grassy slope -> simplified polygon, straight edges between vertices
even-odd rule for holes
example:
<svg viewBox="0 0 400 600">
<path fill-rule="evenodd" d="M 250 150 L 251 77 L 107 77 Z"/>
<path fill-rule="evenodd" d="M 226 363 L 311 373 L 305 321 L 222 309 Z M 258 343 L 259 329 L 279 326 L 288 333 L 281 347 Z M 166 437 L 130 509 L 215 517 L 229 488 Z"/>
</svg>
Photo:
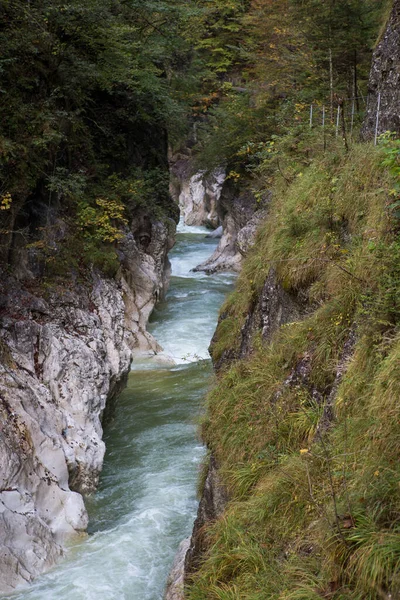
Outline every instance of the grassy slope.
<svg viewBox="0 0 400 600">
<path fill-rule="evenodd" d="M 209 551 L 186 596 L 191 600 L 332 599 L 358 599 L 399 598 L 400 570 L 400 468 L 399 457 L 400 336 L 398 327 L 400 312 L 400 240 L 387 208 L 393 181 L 382 165 L 382 152 L 368 145 L 354 145 L 350 153 L 336 152 L 318 156 L 302 173 L 294 170 L 291 185 L 277 183 L 270 215 L 259 234 L 256 246 L 246 261 L 236 289 L 223 309 L 228 315 L 218 330 L 215 358 L 235 344 L 252 300 L 259 294 L 271 266 L 275 266 L 281 285 L 305 299 L 310 310 L 306 319 L 282 327 L 268 346 L 257 340 L 254 355 L 229 367 L 220 377 L 208 400 L 208 409 L 202 434 L 222 466 L 221 471 L 233 497 L 224 516 L 208 530 Z M 334 425 L 317 435 L 317 427 L 336 375 L 338 365 L 351 332 L 356 332 L 356 344 L 336 393 Z M 300 363 L 307 365 L 307 377 L 292 386 L 283 383 Z"/>
</svg>

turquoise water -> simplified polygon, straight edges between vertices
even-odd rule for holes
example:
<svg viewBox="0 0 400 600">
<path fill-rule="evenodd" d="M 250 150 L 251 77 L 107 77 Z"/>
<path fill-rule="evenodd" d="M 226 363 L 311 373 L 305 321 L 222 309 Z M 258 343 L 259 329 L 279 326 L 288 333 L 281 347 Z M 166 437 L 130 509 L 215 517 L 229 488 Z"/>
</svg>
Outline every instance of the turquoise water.
<svg viewBox="0 0 400 600">
<path fill-rule="evenodd" d="M 154 361 L 135 363 L 126 389 L 119 398 L 105 425 L 104 436 L 107 448 L 106 458 L 98 492 L 87 504 L 90 518 L 89 535 L 69 549 L 64 560 L 50 572 L 40 578 L 28 589 L 8 597 L 17 600 L 161 600 L 166 579 L 180 540 L 189 536 L 197 509 L 196 480 L 204 450 L 196 436 L 196 419 L 201 409 L 202 399 L 210 384 L 212 370 L 207 349 L 215 327 L 219 308 L 234 279 L 229 275 L 208 276 L 189 271 L 212 253 L 217 242 L 205 239 L 203 230 L 183 228 L 170 255 L 173 276 L 166 300 L 158 306 L 152 317 L 149 329 L 164 348 L 164 354 L 176 363 L 167 368 Z"/>
</svg>

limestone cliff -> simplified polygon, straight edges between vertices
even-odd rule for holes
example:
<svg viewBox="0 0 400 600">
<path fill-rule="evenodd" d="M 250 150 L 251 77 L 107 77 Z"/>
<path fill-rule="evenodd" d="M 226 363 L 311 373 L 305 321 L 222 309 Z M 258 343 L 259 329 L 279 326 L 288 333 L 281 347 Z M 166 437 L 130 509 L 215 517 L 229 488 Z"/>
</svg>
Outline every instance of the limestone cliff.
<svg viewBox="0 0 400 600">
<path fill-rule="evenodd" d="M 209 173 L 203 170 L 198 170 L 190 153 L 190 148 L 170 156 L 171 176 L 171 182 L 170 189 L 172 197 L 179 206 L 183 223 L 190 226 L 205 226 L 215 230 L 220 224 L 218 208 L 220 197 L 226 174 L 224 168 L 217 168 Z"/>
<path fill-rule="evenodd" d="M 195 271 L 203 271 L 209 274 L 224 270 L 240 271 L 242 260 L 254 242 L 257 228 L 261 220 L 266 216 L 269 199 L 268 194 L 261 202 L 257 200 L 251 190 L 235 183 L 231 180 L 227 180 L 224 184 L 218 206 L 219 219 L 222 224 L 222 237 L 213 255 L 206 261 L 196 267 Z"/>
<path fill-rule="evenodd" d="M 102 438 L 102 417 L 106 404 L 119 390 L 128 374 L 133 353 L 140 351 L 155 352 L 158 348 L 156 341 L 146 332 L 147 320 L 157 299 L 162 295 L 167 283 L 169 267 L 167 253 L 172 244 L 171 227 L 168 223 L 154 222 L 146 236 L 139 235 L 134 230 L 127 232 L 120 249 L 121 268 L 117 279 L 104 279 L 94 272 L 87 282 L 53 286 L 45 293 L 31 282 L 21 282 L 9 276 L 2 276 L 1 303 L 0 428 L 0 592 L 7 592 L 29 581 L 52 565 L 63 552 L 63 546 L 68 538 L 86 530 L 87 516 L 82 495 L 92 492 L 96 487 L 102 466 L 105 448 Z"/>
<path fill-rule="evenodd" d="M 180 208 L 182 221 L 185 225 L 196 226 L 206 226 L 212 229 L 218 229 L 217 236 L 221 238 L 217 248 L 209 259 L 196 267 L 195 271 L 203 271 L 209 274 L 225 270 L 239 271 L 243 257 L 254 242 L 256 230 L 259 223 L 266 215 L 266 209 L 270 199 L 268 193 L 261 201 L 256 199 L 254 195 L 246 185 L 236 183 L 231 179 L 227 179 L 225 169 L 221 167 L 209 172 L 196 170 L 194 159 L 191 155 L 190 148 L 170 156 L 171 174 L 172 172 L 170 191 Z"/>
</svg>

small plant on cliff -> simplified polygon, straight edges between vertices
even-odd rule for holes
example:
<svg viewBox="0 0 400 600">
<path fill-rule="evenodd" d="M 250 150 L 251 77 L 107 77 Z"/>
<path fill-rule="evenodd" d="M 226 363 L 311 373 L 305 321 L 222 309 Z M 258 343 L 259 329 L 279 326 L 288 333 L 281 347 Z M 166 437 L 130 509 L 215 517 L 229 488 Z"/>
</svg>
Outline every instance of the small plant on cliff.
<svg viewBox="0 0 400 600">
<path fill-rule="evenodd" d="M 123 234 L 120 228 L 127 224 L 127 220 L 124 215 L 126 209 L 118 198 L 107 199 L 103 198 L 96 198 L 94 205 L 90 205 L 85 202 L 79 204 L 77 214 L 78 223 L 86 238 L 101 242 L 113 243 L 122 239 Z"/>
</svg>

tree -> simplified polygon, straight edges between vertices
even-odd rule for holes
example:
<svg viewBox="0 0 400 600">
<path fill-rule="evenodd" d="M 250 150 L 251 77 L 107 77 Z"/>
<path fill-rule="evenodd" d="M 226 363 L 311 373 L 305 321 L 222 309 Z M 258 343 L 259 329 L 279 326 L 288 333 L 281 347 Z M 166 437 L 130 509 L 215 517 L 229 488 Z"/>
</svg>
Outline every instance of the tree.
<svg viewBox="0 0 400 600">
<path fill-rule="evenodd" d="M 190 45 L 183 34 L 191 3 L 164 1 L 82 0 L 39 0 L 32 2 L 9 0 L 0 4 L 0 43 L 2 48 L 0 66 L 0 197 L 11 197 L 11 202 L 1 214 L 2 241 L 0 249 L 4 263 L 9 260 L 11 247 L 17 240 L 17 230 L 24 233 L 24 240 L 37 235 L 40 227 L 47 223 L 56 210 L 74 214 L 77 204 L 84 199 L 96 208 L 96 197 L 104 197 L 109 177 L 116 175 L 122 178 L 138 176 L 137 169 L 144 171 L 167 171 L 167 129 L 172 131 L 182 119 L 183 110 L 170 90 L 170 80 L 180 57 L 187 53 Z M 158 204 L 166 205 L 163 193 L 148 206 L 150 212 Z"/>
</svg>

